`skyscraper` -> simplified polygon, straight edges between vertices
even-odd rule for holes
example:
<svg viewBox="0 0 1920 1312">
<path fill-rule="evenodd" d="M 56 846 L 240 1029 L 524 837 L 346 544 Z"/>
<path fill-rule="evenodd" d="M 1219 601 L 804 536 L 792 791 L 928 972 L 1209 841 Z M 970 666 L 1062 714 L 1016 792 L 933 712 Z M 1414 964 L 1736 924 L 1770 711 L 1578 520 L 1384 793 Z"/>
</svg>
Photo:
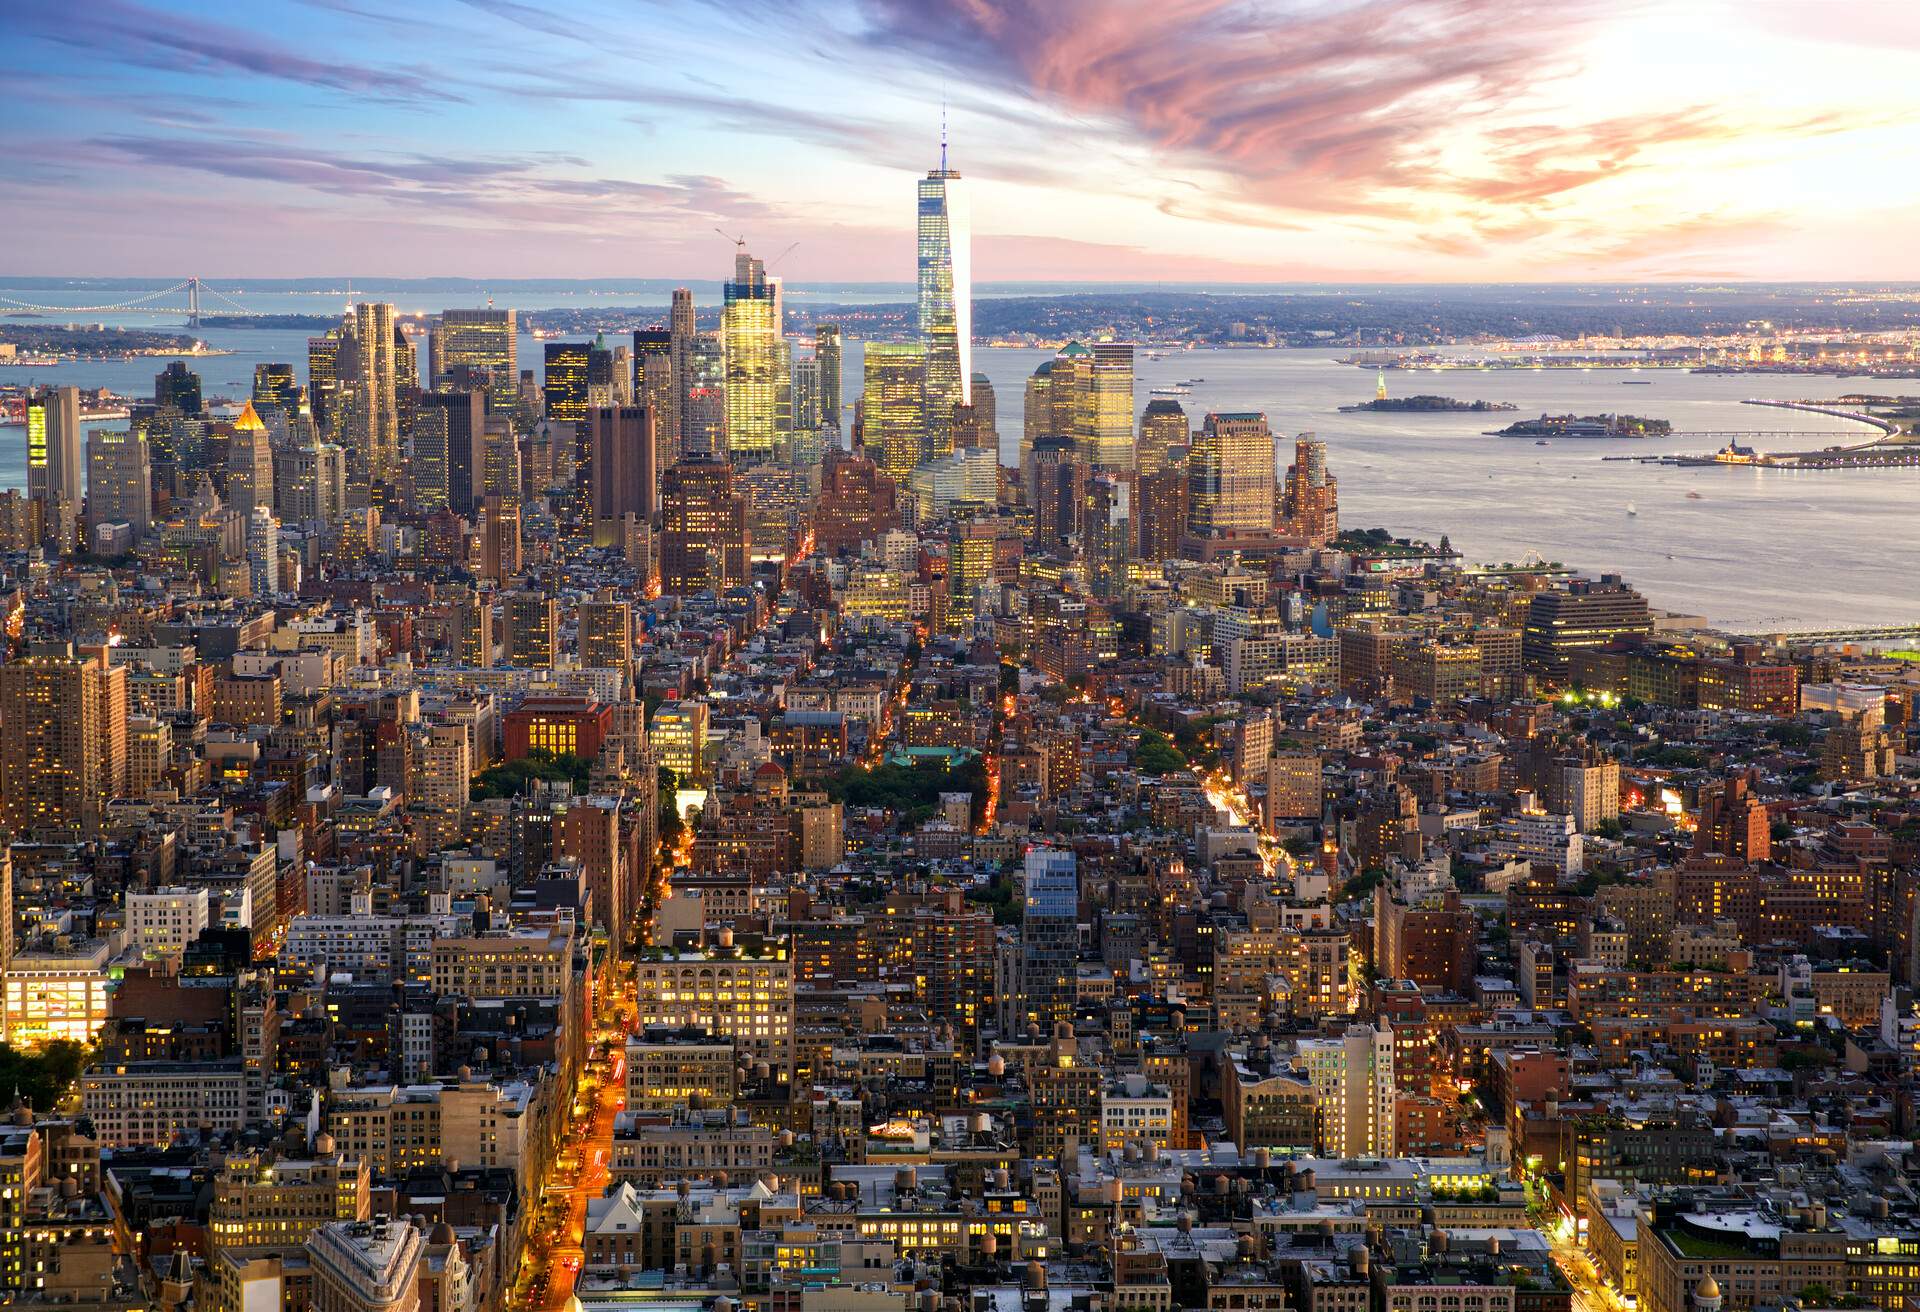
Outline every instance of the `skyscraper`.
<svg viewBox="0 0 1920 1312">
<path fill-rule="evenodd" d="M 125 667 L 110 666 L 104 651 L 78 658 L 68 642 L 31 643 L 25 656 L 0 666 L 0 815 L 14 835 L 80 836 L 98 833 L 109 801 L 124 792 L 126 773 L 127 680 Z"/>
<path fill-rule="evenodd" d="M 155 402 L 157 407 L 174 407 L 187 417 L 196 417 L 202 412 L 202 390 L 200 377 L 188 368 L 185 362 L 176 360 L 168 364 L 155 380 Z"/>
<path fill-rule="evenodd" d="M 726 367 L 724 350 L 719 333 L 702 333 L 695 336 L 690 348 L 690 377 L 686 399 L 681 455 L 697 453 L 724 455 L 728 449 L 725 379 Z"/>
<path fill-rule="evenodd" d="M 435 348 L 432 354 L 434 367 L 428 382 L 435 391 L 452 386 L 458 369 L 485 369 L 488 374 L 488 408 L 499 413 L 511 413 L 515 405 L 518 381 L 516 315 L 513 309 L 450 309 L 443 312 L 433 330 Z"/>
<path fill-rule="evenodd" d="M 1167 467 L 1169 449 L 1177 445 L 1184 451 L 1191 441 L 1191 434 L 1185 413 L 1177 399 L 1151 398 L 1141 419 L 1136 455 L 1136 470 L 1144 477 Z"/>
<path fill-rule="evenodd" d="M 660 573 L 662 590 L 672 595 L 688 595 L 707 590 L 718 591 L 747 582 L 751 565 L 747 498 L 735 489 L 732 466 L 722 458 L 691 454 L 665 473 L 661 481 L 662 529 L 660 540 Z"/>
<path fill-rule="evenodd" d="M 81 462 L 79 392 L 74 386 L 45 388 L 28 402 L 28 494 L 47 499 L 61 499 L 77 510 L 82 496 L 84 471 Z"/>
<path fill-rule="evenodd" d="M 1297 1049 L 1313 1088 L 1319 1124 L 1319 1152 L 1341 1158 L 1384 1158 L 1395 1153 L 1395 1114 L 1394 1037 L 1392 1029 L 1353 1024 L 1342 1037 L 1300 1040 Z"/>
<path fill-rule="evenodd" d="M 478 509 L 484 488 L 486 445 L 486 417 L 482 393 L 463 390 L 450 390 L 424 395 L 417 429 L 431 424 L 444 426 L 442 442 L 444 504 L 456 514 L 470 518 Z M 428 473 L 428 483 L 441 482 Z M 416 481 L 423 476 L 416 470 Z"/>
<path fill-rule="evenodd" d="M 842 395 L 842 348 L 841 333 L 838 325 L 822 323 L 815 327 L 815 359 L 819 362 L 820 376 L 820 406 L 822 423 L 838 428 L 841 421 Z"/>
<path fill-rule="evenodd" d="M 322 337 L 308 338 L 308 364 L 309 368 L 308 401 L 309 411 L 322 436 L 331 436 L 333 411 L 338 393 L 338 379 L 337 366 L 341 343 L 339 331 L 334 329 Z M 198 382 L 195 378 L 194 399 L 197 407 L 199 397 Z"/>
<path fill-rule="evenodd" d="M 101 524 L 124 522 L 130 525 L 136 539 L 146 534 L 151 526 L 151 495 L 152 475 L 148 444 L 140 434 L 96 429 L 88 437 L 88 476 L 87 523 L 90 529 Z"/>
<path fill-rule="evenodd" d="M 297 391 L 293 365 L 281 362 L 265 362 L 255 365 L 252 398 L 256 405 L 291 409 L 295 402 Z"/>
<path fill-rule="evenodd" d="M 1189 531 L 1193 537 L 1216 538 L 1238 534 L 1271 534 L 1274 502 L 1274 444 L 1265 415 L 1255 412 L 1236 413 L 1209 413 L 1195 436 L 1188 463 Z"/>
<path fill-rule="evenodd" d="M 1301 434 L 1296 443 L 1295 461 L 1287 470 L 1276 529 L 1312 547 L 1326 547 L 1338 534 L 1337 479 L 1327 472 L 1326 445 L 1309 434 Z"/>
<path fill-rule="evenodd" d="M 1044 1037 L 1052 1035 L 1055 1024 L 1072 1021 L 1076 1000 L 1076 973 L 1078 949 L 1078 887 L 1076 859 L 1072 851 L 1037 846 L 1026 853 L 1020 944 L 1021 988 L 1025 1010 L 1016 1019 L 1017 1027 L 1037 1023 Z"/>
<path fill-rule="evenodd" d="M 504 607 L 509 664 L 518 667 L 551 668 L 555 663 L 558 646 L 559 622 L 557 601 L 545 592 L 515 591 L 507 594 Z"/>
<path fill-rule="evenodd" d="M 1075 424 L 1073 435 L 1081 459 L 1099 469 L 1122 471 L 1134 470 L 1133 404 L 1134 350 L 1132 344 L 1103 342 L 1094 344 L 1090 356 L 1076 373 Z"/>
<path fill-rule="evenodd" d="M 697 329 L 697 318 L 691 290 L 677 287 L 672 293 L 668 327 L 670 364 L 676 413 L 672 434 L 674 451 L 684 449 L 688 424 L 688 396 L 694 384 L 693 352 Z"/>
<path fill-rule="evenodd" d="M 588 344 L 583 342 L 549 342 L 544 345 L 543 397 L 545 416 L 550 422 L 577 423 L 585 419 L 588 406 Z"/>
<path fill-rule="evenodd" d="M 810 432 L 820 426 L 820 375 L 818 359 L 795 359 L 791 366 L 791 394 L 792 428 L 795 433 Z"/>
<path fill-rule="evenodd" d="M 229 506 L 243 516 L 250 515 L 256 506 L 272 507 L 274 500 L 273 458 L 268 431 L 250 401 L 233 422 L 227 453 L 226 499 Z"/>
<path fill-rule="evenodd" d="M 743 251 L 736 255 L 734 279 L 724 284 L 721 336 L 724 355 L 726 434 L 728 452 L 748 458 L 764 458 L 772 453 L 777 434 L 778 348 L 781 332 L 777 287 L 766 278 L 763 263 Z"/>
<path fill-rule="evenodd" d="M 656 465 L 662 468 L 675 463 L 683 446 L 682 436 L 683 398 L 677 386 L 674 362 L 675 347 L 670 330 L 648 329 L 634 332 L 635 403 L 649 410 L 654 417 Z"/>
<path fill-rule="evenodd" d="M 862 417 L 865 447 L 897 486 L 903 485 L 925 454 L 925 412 L 924 388 L 928 351 L 922 343 L 866 343 Z"/>
<path fill-rule="evenodd" d="M 386 303 L 362 303 L 354 307 L 351 324 L 358 346 L 357 367 L 368 407 L 363 451 L 349 450 L 350 466 L 358 457 L 359 469 L 350 469 L 350 476 L 366 481 L 385 481 L 398 465 L 399 433 L 397 397 L 398 366 L 393 305 Z M 417 377 L 417 372 L 405 380 L 412 386 Z"/>
<path fill-rule="evenodd" d="M 917 243 L 919 332 L 926 351 L 926 397 L 929 455 L 943 455 L 952 448 L 947 435 L 954 405 L 971 403 L 971 287 L 969 214 L 966 191 L 958 172 L 948 169 L 943 139 L 941 167 L 928 173 L 918 184 L 918 222 Z"/>
<path fill-rule="evenodd" d="M 651 522 L 658 509 L 659 475 L 656 453 L 656 431 L 653 413 L 645 407 L 598 407 L 589 413 L 592 454 L 592 502 L 595 523 L 594 538 L 597 545 L 612 545 L 618 542 L 619 521 L 623 515 L 633 514 L 644 522 Z"/>
</svg>

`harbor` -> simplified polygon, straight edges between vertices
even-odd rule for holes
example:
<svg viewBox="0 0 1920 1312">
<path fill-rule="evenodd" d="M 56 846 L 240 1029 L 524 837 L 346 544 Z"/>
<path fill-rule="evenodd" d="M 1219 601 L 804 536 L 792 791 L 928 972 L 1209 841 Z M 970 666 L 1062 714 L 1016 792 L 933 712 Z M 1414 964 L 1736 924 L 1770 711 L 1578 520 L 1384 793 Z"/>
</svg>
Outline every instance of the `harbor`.
<svg viewBox="0 0 1920 1312">
<path fill-rule="evenodd" d="M 1864 443 L 1835 445 L 1804 451 L 1761 451 L 1752 444 L 1759 439 L 1777 441 L 1783 438 L 1814 438 L 1830 436 L 1823 432 L 1795 433 L 1770 430 L 1684 433 L 1676 436 L 1722 440 L 1724 444 L 1710 453 L 1677 453 L 1653 456 L 1611 456 L 1604 459 L 1681 467 L 1741 467 L 1807 471 L 1908 468 L 1920 467 L 1920 435 L 1892 420 L 1863 411 L 1810 400 L 1745 399 L 1745 405 L 1800 411 L 1862 424 L 1877 429 L 1881 435 Z"/>
</svg>

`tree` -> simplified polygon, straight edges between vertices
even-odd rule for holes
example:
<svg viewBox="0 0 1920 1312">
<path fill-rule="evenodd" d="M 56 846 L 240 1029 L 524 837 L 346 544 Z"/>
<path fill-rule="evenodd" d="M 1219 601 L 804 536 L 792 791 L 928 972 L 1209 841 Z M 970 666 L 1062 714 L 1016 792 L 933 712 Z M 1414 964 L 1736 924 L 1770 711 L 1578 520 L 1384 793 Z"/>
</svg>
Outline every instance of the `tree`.
<svg viewBox="0 0 1920 1312">
<path fill-rule="evenodd" d="M 1135 766 L 1144 774 L 1157 776 L 1185 769 L 1188 760 L 1163 733 L 1150 728 L 1144 728 L 1136 741 Z"/>
<path fill-rule="evenodd" d="M 545 748 L 534 748 L 524 757 L 491 767 L 475 778 L 471 787 L 472 800 L 517 796 L 525 792 L 530 781 L 570 782 L 577 793 L 585 791 L 591 763 L 584 758 L 571 754 L 556 754 Z"/>
</svg>

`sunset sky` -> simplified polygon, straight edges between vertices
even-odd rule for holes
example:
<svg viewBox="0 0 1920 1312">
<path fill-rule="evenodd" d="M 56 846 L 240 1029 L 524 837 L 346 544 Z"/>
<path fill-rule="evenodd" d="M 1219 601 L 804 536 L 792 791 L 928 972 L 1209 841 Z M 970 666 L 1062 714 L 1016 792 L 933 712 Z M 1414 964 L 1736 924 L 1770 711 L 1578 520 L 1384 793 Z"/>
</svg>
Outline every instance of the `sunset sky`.
<svg viewBox="0 0 1920 1312">
<path fill-rule="evenodd" d="M 9 73 L 0 150 L 1 274 L 722 277 L 732 251 L 714 227 L 749 238 L 792 281 L 911 279 L 913 178 L 935 162 L 944 100 L 955 166 L 973 181 L 976 277 L 983 280 L 1414 281 L 1920 278 L 1920 5 L 1906 0 L 1370 0 L 1364 3 L 1226 3 L 1210 0 L 882 0 L 836 6 L 783 0 L 648 4 L 595 0 L 327 0 L 144 4 L 136 0 L 3 0 L 0 33 Z"/>
</svg>

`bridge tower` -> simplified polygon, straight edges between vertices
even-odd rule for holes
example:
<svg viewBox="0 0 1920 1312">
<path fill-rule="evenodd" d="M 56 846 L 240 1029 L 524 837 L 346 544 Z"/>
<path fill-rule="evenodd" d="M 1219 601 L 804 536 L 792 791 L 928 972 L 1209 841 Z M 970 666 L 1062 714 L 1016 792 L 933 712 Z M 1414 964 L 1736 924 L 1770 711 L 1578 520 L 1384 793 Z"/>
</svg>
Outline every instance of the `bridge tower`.
<svg viewBox="0 0 1920 1312">
<path fill-rule="evenodd" d="M 200 327 L 201 310 L 200 301 L 200 279 L 196 275 L 188 280 L 188 317 L 187 326 L 196 329 Z"/>
</svg>

